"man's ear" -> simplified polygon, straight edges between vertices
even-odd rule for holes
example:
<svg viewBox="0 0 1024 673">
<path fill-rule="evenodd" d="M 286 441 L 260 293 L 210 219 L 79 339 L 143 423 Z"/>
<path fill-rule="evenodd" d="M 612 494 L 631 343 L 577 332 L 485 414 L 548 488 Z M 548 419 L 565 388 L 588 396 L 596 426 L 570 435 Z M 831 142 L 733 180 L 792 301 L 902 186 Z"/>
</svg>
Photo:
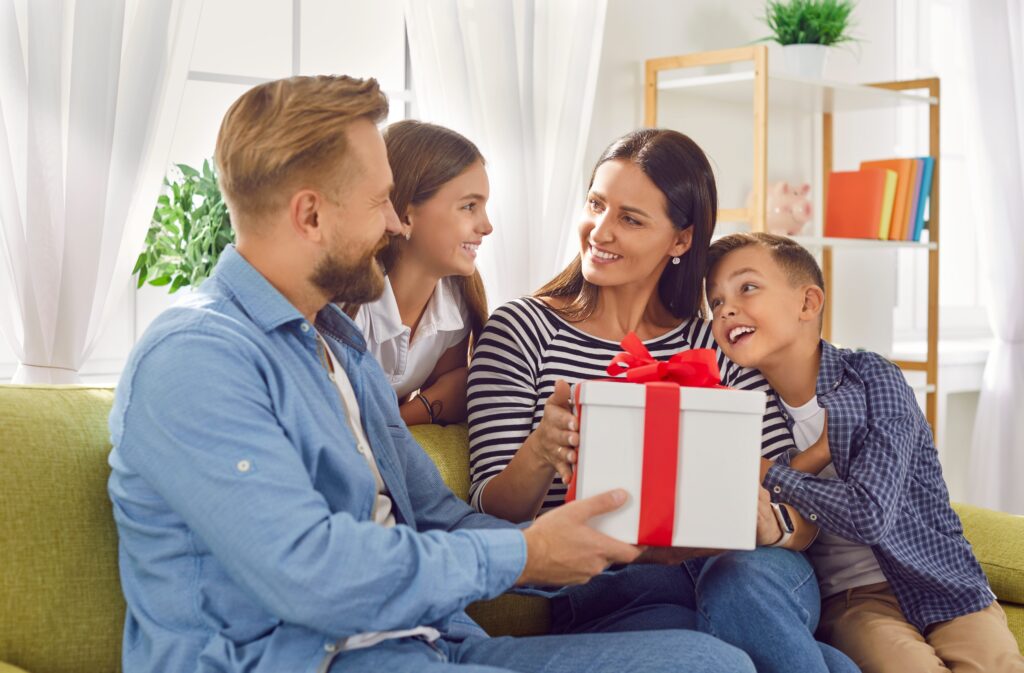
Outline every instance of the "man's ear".
<svg viewBox="0 0 1024 673">
<path fill-rule="evenodd" d="M 823 289 L 815 285 L 808 285 L 804 287 L 803 298 L 803 303 L 801 311 L 801 320 L 810 321 L 812 320 L 817 321 L 824 307 L 825 297 Z"/>
<path fill-rule="evenodd" d="M 679 257 L 686 253 L 692 246 L 693 226 L 691 226 L 679 232 L 676 237 L 676 242 L 670 250 L 670 255 L 674 257 Z"/>
<path fill-rule="evenodd" d="M 289 220 L 293 231 L 301 238 L 310 242 L 319 243 L 323 237 L 323 231 L 319 223 L 319 212 L 324 202 L 322 197 L 318 192 L 308 189 L 304 189 L 294 193 L 289 202 Z"/>
</svg>

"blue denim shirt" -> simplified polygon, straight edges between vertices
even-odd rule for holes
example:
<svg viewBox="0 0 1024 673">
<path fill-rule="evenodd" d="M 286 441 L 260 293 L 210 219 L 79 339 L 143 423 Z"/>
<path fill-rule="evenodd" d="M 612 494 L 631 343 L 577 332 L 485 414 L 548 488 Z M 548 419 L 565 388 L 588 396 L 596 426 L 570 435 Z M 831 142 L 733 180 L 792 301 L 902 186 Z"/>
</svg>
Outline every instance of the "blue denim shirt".
<svg viewBox="0 0 1024 673">
<path fill-rule="evenodd" d="M 493 597 L 512 586 L 526 563 L 524 535 L 509 523 L 473 511 L 447 489 L 433 463 L 411 436 L 400 418 L 394 394 L 354 324 L 333 305 L 319 312 L 316 325 L 346 371 L 359 403 L 364 429 L 393 503 L 398 525 L 388 529 L 371 522 L 376 482 L 348 427 L 338 393 L 318 357 L 315 331 L 300 313 L 232 247 L 228 247 L 213 274 L 189 300 L 159 316 L 133 350 L 120 381 L 109 423 L 113 445 L 109 491 L 120 539 L 120 574 L 127 605 L 122 662 L 126 672 L 157 671 L 311 672 L 325 665 L 345 637 L 359 633 L 431 625 L 453 640 L 484 633 L 461 611 L 469 602 Z"/>
<path fill-rule="evenodd" d="M 848 540 L 870 546 L 908 621 L 919 629 L 985 608 L 995 599 L 986 578 L 965 537 L 960 520 L 951 507 L 931 431 L 903 374 L 895 365 L 877 354 L 839 349 L 822 340 L 819 373 L 816 386 L 818 403 L 827 410 L 827 433 L 833 463 L 838 478 L 822 478 L 789 468 L 787 456 L 781 456 L 763 480 L 774 501 L 788 503 L 821 527 Z"/>
</svg>

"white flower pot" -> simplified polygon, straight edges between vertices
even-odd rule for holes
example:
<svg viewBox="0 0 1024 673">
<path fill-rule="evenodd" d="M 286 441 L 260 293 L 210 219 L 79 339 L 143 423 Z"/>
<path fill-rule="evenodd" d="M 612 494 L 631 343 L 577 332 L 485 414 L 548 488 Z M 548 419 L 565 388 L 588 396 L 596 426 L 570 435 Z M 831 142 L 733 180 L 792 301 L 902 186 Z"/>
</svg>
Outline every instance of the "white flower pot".
<svg viewBox="0 0 1024 673">
<path fill-rule="evenodd" d="M 819 44 L 794 44 L 782 46 L 784 61 L 784 69 L 787 74 L 798 77 L 810 79 L 822 79 L 824 71 L 825 62 L 829 48 Z"/>
</svg>

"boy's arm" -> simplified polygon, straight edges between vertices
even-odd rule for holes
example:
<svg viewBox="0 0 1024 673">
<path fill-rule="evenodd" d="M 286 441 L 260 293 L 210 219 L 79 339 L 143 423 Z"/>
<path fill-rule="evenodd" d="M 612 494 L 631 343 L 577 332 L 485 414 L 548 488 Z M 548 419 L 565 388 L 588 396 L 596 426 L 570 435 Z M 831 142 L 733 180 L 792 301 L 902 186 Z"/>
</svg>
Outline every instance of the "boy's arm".
<svg viewBox="0 0 1024 673">
<path fill-rule="evenodd" d="M 777 463 L 766 470 L 763 483 L 773 494 L 773 499 L 794 505 L 804 515 L 849 540 L 873 546 L 886 534 L 894 522 L 910 468 L 912 453 L 922 431 L 923 420 L 912 391 L 894 365 L 880 357 L 869 361 L 862 372 L 866 405 L 864 424 L 844 430 L 851 435 L 850 458 L 846 478 L 823 479 Z M 832 422 L 836 423 L 834 407 Z"/>
<path fill-rule="evenodd" d="M 811 474 L 817 474 L 832 461 L 829 449 L 827 434 L 827 418 L 821 436 L 817 442 L 789 460 L 789 467 L 799 471 Z M 785 509 L 793 526 L 793 532 L 787 542 L 781 547 L 798 551 L 804 551 L 814 542 L 818 535 L 819 531 L 818 527 L 804 518 L 795 507 L 779 502 L 779 506 Z M 763 485 L 767 471 L 776 463 L 763 458 L 761 462 L 760 480 Z"/>
</svg>

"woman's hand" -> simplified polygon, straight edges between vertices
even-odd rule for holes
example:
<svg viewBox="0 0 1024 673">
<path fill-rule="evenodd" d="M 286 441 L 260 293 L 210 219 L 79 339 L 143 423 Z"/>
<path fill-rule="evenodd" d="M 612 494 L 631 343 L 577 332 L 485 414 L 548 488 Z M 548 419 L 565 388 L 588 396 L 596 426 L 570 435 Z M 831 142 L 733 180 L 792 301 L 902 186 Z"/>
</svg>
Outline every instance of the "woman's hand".
<svg viewBox="0 0 1024 673">
<path fill-rule="evenodd" d="M 580 443 L 576 418 L 571 413 L 569 404 L 570 386 L 563 380 L 557 380 L 554 391 L 545 403 L 544 412 L 541 422 L 528 438 L 524 447 L 531 453 L 539 464 L 547 465 L 555 470 L 565 485 L 569 483 L 577 456 L 576 449 Z"/>
</svg>

